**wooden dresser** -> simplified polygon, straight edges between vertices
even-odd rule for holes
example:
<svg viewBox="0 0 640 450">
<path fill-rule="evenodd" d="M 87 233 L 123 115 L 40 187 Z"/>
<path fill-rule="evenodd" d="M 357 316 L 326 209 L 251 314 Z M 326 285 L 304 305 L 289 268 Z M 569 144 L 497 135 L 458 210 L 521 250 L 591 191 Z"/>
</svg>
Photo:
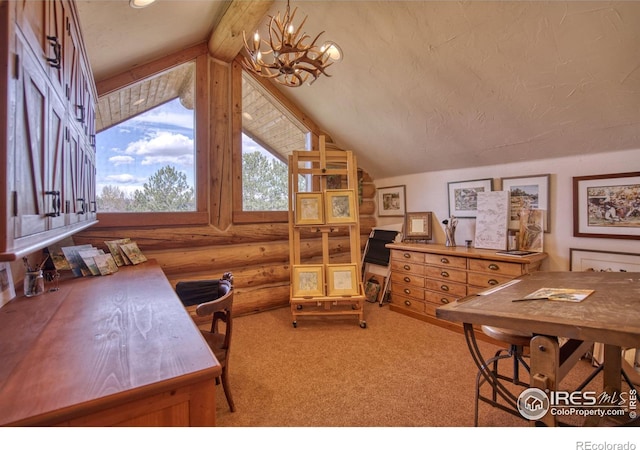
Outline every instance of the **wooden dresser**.
<svg viewBox="0 0 640 450">
<path fill-rule="evenodd" d="M 220 366 L 157 263 L 150 261 L 141 265 L 122 267 L 114 275 L 70 279 L 61 281 L 59 290 L 31 298 L 19 297 L 0 308 L 0 426 L 215 426 L 215 377 L 221 373 Z"/>
<path fill-rule="evenodd" d="M 527 273 L 538 271 L 543 260 L 547 257 L 545 252 L 526 257 L 518 257 L 498 255 L 496 250 L 455 247 L 433 244 L 394 244 L 387 245 L 391 250 L 391 300 L 390 309 L 407 315 L 450 328 L 455 325 L 436 318 L 435 312 L 437 307 L 508 281 Z"/>
</svg>

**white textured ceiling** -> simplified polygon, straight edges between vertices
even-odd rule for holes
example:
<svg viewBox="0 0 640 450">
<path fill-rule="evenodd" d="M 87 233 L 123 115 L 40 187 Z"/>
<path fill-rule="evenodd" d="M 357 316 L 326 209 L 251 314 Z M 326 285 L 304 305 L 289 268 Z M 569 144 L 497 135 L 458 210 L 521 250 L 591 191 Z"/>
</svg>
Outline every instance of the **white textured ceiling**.
<svg viewBox="0 0 640 450">
<path fill-rule="evenodd" d="M 338 42 L 344 53 L 344 60 L 327 70 L 333 77 L 319 79 L 314 85 L 281 89 L 326 130 L 340 147 L 355 151 L 360 165 L 376 178 L 431 171 L 627 149 L 640 149 L 640 2 L 552 1 L 437 2 L 427 1 L 292 1 L 292 8 L 298 6 L 298 19 L 308 15 L 304 30 L 313 35 L 325 30 L 324 37 Z M 79 0 L 83 32 L 97 79 L 189 44 L 206 40 L 226 2 L 217 1 L 162 1 L 132 14 L 125 1 Z M 276 1 L 271 12 L 283 11 L 285 2 Z"/>
</svg>

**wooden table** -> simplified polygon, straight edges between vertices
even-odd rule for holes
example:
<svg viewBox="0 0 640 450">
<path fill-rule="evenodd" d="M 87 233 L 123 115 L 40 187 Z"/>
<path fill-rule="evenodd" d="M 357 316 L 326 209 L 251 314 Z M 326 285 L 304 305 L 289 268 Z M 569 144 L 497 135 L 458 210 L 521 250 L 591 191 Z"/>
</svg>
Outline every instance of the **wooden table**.
<svg viewBox="0 0 640 450">
<path fill-rule="evenodd" d="M 78 278 L 61 281 L 59 290 L 31 298 L 17 297 L 0 310 L 0 426 L 43 426 L 58 425 L 81 426 L 210 426 L 215 424 L 215 377 L 221 373 L 220 366 L 157 263 L 150 261 L 139 265 L 123 267 L 116 273 L 109 276 Z"/>
<path fill-rule="evenodd" d="M 531 386 L 554 391 L 560 381 L 591 343 L 600 342 L 605 345 L 603 392 L 619 392 L 621 388 L 621 348 L 640 348 L 640 273 L 606 272 L 536 272 L 518 278 L 517 282 L 497 290 L 488 290 L 439 308 L 436 313 L 439 318 L 464 324 L 467 341 L 479 367 L 484 360 L 477 349 L 472 325 L 487 325 L 533 333 L 531 344 Z M 594 289 L 593 293 L 580 303 L 544 300 L 520 302 L 511 302 L 543 288 L 561 288 Z M 555 425 L 557 419 L 548 412 L 541 420 L 544 424 Z M 560 348 L 556 337 L 564 337 L 570 340 Z"/>
</svg>

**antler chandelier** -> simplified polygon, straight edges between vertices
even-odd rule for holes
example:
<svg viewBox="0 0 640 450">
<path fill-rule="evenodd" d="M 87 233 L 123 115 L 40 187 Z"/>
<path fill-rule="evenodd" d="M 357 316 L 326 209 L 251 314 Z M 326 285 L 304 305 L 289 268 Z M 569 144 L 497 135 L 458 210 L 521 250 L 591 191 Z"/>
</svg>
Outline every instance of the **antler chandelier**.
<svg viewBox="0 0 640 450">
<path fill-rule="evenodd" d="M 330 76 L 325 70 L 334 63 L 342 59 L 342 52 L 335 42 L 328 41 L 318 48 L 316 43 L 324 32 L 319 33 L 308 45 L 305 41 L 311 37 L 302 31 L 307 16 L 296 30 L 293 23 L 297 8 L 290 12 L 289 0 L 287 0 L 286 12 L 281 19 L 279 11 L 276 17 L 271 16 L 268 25 L 269 41 L 263 40 L 256 30 L 251 47 L 247 42 L 246 36 L 243 30 L 244 47 L 247 53 L 243 61 L 243 67 L 265 78 L 274 79 L 279 83 L 291 87 L 297 87 L 304 84 L 311 76 L 310 85 L 322 74 Z M 263 43 L 267 46 L 266 50 L 261 49 Z M 266 60 L 264 55 L 268 55 Z"/>
</svg>

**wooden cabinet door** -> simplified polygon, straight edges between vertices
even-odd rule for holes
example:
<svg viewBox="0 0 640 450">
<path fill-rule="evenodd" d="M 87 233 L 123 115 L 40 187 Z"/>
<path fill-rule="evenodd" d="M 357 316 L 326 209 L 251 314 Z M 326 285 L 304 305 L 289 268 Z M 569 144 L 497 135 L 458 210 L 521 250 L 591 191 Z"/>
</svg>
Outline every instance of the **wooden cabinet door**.
<svg viewBox="0 0 640 450">
<path fill-rule="evenodd" d="M 47 1 L 35 0 L 19 0 L 14 2 L 16 10 L 16 21 L 24 37 L 38 59 L 39 64 L 44 58 L 53 57 L 53 48 L 49 43 L 47 39 L 47 30 L 48 22 L 47 18 L 48 6 Z"/>
<path fill-rule="evenodd" d="M 48 74 L 54 89 L 62 99 L 65 97 L 65 78 L 66 78 L 64 61 L 66 57 L 68 42 L 68 34 L 66 30 L 67 26 L 66 24 L 68 20 L 66 11 L 67 3 L 60 0 L 51 0 L 48 2 L 47 23 L 47 34 L 50 48 L 48 52 L 53 53 L 53 58 L 58 58 L 58 61 L 49 61 Z M 53 48 L 54 45 L 58 45 L 58 55 Z"/>
<path fill-rule="evenodd" d="M 44 205 L 45 177 L 44 173 L 45 147 L 47 143 L 46 132 L 47 128 L 47 85 L 42 68 L 38 65 L 33 54 L 21 39 L 17 39 L 16 44 L 20 62 L 17 72 L 16 102 L 15 152 L 14 183 L 13 190 L 14 202 L 14 239 L 43 231 L 47 228 Z"/>
<path fill-rule="evenodd" d="M 45 177 L 45 189 L 44 194 L 45 200 L 44 209 L 44 213 L 49 219 L 48 229 L 60 227 L 65 225 L 64 215 L 62 214 L 63 200 L 62 196 L 63 188 L 63 166 L 65 146 L 64 138 L 65 130 L 65 110 L 63 102 L 55 95 L 49 95 L 48 102 L 48 114 L 47 147 L 45 153 L 45 165 L 44 169 Z"/>
</svg>

